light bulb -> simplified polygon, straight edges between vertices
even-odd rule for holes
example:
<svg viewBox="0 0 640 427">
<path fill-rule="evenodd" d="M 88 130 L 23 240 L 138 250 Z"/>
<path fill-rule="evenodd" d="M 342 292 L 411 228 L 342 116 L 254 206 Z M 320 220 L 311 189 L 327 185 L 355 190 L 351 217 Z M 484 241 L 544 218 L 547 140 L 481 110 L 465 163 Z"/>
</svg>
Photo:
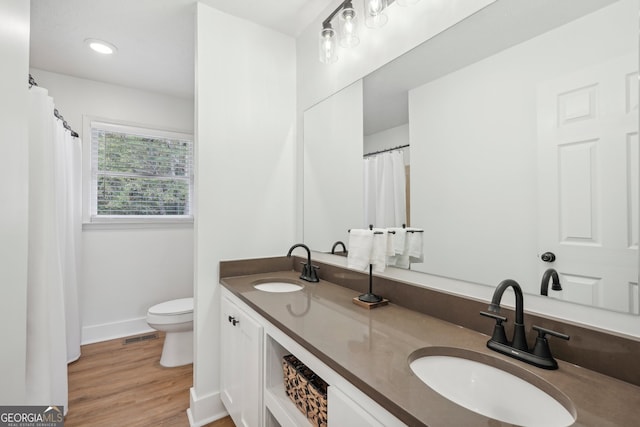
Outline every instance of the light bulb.
<svg viewBox="0 0 640 427">
<path fill-rule="evenodd" d="M 319 58 L 320 62 L 327 64 L 333 63 L 337 61 L 338 57 L 336 51 L 335 35 L 336 35 L 335 31 L 329 26 L 322 29 L 320 34 L 319 41 Z"/>
<path fill-rule="evenodd" d="M 347 7 L 341 11 L 339 17 L 339 33 L 340 45 L 347 48 L 357 46 L 360 42 L 357 32 L 357 18 L 355 10 L 351 7 Z"/>
<path fill-rule="evenodd" d="M 371 15 L 375 15 L 381 13 L 384 8 L 383 1 L 381 0 L 369 0 L 367 3 L 367 10 Z"/>
<path fill-rule="evenodd" d="M 387 6 L 387 0 L 365 0 L 365 25 L 370 28 L 379 28 L 383 26 L 387 23 L 388 19 L 387 15 L 384 11 Z"/>
</svg>

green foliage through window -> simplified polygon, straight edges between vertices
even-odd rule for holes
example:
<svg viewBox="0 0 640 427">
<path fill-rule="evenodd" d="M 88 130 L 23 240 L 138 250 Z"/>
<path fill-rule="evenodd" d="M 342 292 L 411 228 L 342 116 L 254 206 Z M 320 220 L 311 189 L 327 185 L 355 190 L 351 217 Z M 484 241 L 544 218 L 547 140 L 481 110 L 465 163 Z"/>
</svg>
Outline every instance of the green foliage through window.
<svg viewBox="0 0 640 427">
<path fill-rule="evenodd" d="M 187 139 L 177 139 L 153 137 L 92 128 L 92 144 L 93 166 L 95 170 L 94 188 L 96 199 L 96 215 L 101 216 L 191 216 L 190 208 L 192 173 L 192 141 Z"/>
</svg>

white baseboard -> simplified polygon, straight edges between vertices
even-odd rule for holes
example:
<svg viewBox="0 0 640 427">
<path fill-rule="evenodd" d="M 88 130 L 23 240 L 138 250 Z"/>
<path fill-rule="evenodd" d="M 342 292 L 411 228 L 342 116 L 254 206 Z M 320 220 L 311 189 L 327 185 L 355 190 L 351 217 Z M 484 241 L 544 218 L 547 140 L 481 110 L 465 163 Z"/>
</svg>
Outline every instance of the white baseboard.
<svg viewBox="0 0 640 427">
<path fill-rule="evenodd" d="M 212 393 L 198 397 L 193 386 L 190 390 L 190 408 L 187 409 L 187 414 L 189 421 L 190 427 L 200 427 L 225 417 L 228 413 L 221 400 L 219 392 Z"/>
<path fill-rule="evenodd" d="M 81 344 L 83 345 L 141 334 L 154 331 L 146 322 L 146 317 L 141 317 L 122 321 L 88 326 L 83 326 L 82 331 Z"/>
</svg>

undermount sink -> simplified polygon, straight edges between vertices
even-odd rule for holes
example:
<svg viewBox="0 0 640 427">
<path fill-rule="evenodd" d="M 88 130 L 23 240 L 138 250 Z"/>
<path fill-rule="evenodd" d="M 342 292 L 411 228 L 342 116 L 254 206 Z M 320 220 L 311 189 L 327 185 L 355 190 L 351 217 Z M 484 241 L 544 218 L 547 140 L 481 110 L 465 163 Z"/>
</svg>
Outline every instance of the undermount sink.
<svg viewBox="0 0 640 427">
<path fill-rule="evenodd" d="M 284 279 L 263 279 L 253 283 L 254 288 L 258 290 L 266 292 L 279 293 L 294 292 L 303 289 L 303 285 L 299 284 L 299 283 L 292 280 Z"/>
<path fill-rule="evenodd" d="M 574 410 L 570 410 L 565 407 L 572 407 L 568 398 L 552 386 L 525 370 L 516 375 L 489 364 L 508 366 L 513 372 L 514 368 L 502 360 L 468 350 L 433 347 L 416 351 L 409 358 L 411 370 L 429 387 L 447 399 L 476 413 L 505 422 L 522 426 L 558 427 L 572 425 L 575 421 Z M 543 387 L 564 401 L 564 405 L 545 391 L 519 376 L 525 377 Z"/>
</svg>

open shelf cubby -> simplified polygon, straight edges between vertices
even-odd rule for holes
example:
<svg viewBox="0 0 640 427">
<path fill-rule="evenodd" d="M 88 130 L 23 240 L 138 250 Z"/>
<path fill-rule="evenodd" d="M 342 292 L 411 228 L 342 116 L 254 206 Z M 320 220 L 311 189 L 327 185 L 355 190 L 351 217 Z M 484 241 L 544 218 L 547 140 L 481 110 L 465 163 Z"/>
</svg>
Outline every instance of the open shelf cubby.
<svg viewBox="0 0 640 427">
<path fill-rule="evenodd" d="M 270 421 L 270 425 L 274 426 L 289 427 L 298 427 L 307 425 L 311 425 L 306 416 L 302 414 L 288 396 L 285 390 L 282 363 L 283 356 L 293 353 L 284 347 L 267 333 L 265 350 L 266 354 L 264 403 L 266 408 L 266 419 Z"/>
</svg>

